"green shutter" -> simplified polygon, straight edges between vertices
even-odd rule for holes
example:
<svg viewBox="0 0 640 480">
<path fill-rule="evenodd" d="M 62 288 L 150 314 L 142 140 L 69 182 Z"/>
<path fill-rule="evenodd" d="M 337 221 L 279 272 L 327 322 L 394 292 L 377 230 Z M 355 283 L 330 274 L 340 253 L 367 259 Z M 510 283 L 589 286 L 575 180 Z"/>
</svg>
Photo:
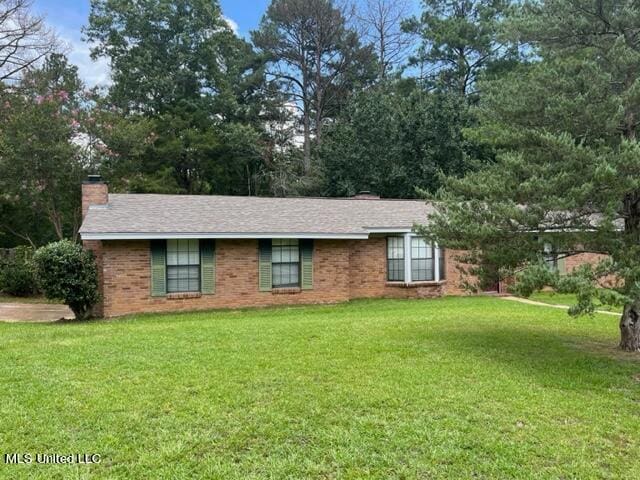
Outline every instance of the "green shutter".
<svg viewBox="0 0 640 480">
<path fill-rule="evenodd" d="M 200 241 L 201 271 L 201 293 L 206 294 L 211 294 L 215 293 L 215 280 L 216 276 L 215 253 L 215 244 L 213 239 L 204 239 Z"/>
<path fill-rule="evenodd" d="M 561 276 L 562 275 L 566 274 L 566 266 L 565 262 L 566 258 L 565 256 L 559 256 L 557 259 L 557 266 L 558 272 Z"/>
<path fill-rule="evenodd" d="M 151 296 L 162 296 L 166 295 L 166 240 L 150 240 L 151 262 Z"/>
<path fill-rule="evenodd" d="M 259 239 L 259 254 L 258 252 L 259 259 L 259 291 L 270 291 L 272 288 L 272 248 L 271 239 Z"/>
<path fill-rule="evenodd" d="M 313 239 L 304 239 L 300 241 L 300 249 L 301 271 L 301 289 L 313 289 Z"/>
</svg>

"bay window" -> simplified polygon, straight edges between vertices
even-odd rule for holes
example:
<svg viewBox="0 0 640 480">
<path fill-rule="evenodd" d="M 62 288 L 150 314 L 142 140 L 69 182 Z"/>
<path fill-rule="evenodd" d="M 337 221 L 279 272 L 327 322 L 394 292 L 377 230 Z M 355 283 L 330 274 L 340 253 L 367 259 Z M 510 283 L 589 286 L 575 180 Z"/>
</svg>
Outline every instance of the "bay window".
<svg viewBox="0 0 640 480">
<path fill-rule="evenodd" d="M 408 283 L 444 280 L 446 272 L 444 250 L 420 237 L 409 233 L 402 236 L 393 236 L 387 237 L 387 280 L 391 282 L 403 282 Z"/>
</svg>

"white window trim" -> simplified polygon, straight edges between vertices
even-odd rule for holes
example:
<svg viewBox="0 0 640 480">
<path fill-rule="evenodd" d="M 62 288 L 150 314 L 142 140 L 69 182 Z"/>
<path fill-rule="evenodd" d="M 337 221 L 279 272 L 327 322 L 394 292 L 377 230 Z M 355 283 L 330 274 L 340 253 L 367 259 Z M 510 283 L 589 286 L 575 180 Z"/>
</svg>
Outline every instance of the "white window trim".
<svg viewBox="0 0 640 480">
<path fill-rule="evenodd" d="M 436 282 L 440 282 L 440 249 L 439 245 L 435 242 L 433 244 L 434 266 L 434 278 Z"/>
<path fill-rule="evenodd" d="M 404 240 L 404 283 L 411 283 L 411 239 L 412 235 L 408 233 L 403 234 Z"/>
</svg>

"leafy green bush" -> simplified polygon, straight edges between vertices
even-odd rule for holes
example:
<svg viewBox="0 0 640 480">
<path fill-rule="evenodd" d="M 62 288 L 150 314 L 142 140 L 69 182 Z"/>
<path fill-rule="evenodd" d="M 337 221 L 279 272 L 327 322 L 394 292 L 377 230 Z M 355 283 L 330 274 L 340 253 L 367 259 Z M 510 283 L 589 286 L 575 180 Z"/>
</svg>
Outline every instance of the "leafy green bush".
<svg viewBox="0 0 640 480">
<path fill-rule="evenodd" d="M 81 320 L 88 318 L 92 307 L 99 301 L 97 270 L 94 257 L 92 252 L 83 250 L 82 246 L 67 240 L 63 240 L 46 245 L 38 249 L 34 256 L 34 262 L 39 285 L 47 298 L 61 300 L 69 306 L 75 315 L 76 319 Z"/>
<path fill-rule="evenodd" d="M 15 296 L 27 296 L 35 294 L 37 290 L 36 282 L 33 265 L 31 261 L 31 257 L 33 253 L 33 249 L 25 246 L 16 248 L 12 257 L 4 259 L 0 263 L 0 291 Z"/>
</svg>

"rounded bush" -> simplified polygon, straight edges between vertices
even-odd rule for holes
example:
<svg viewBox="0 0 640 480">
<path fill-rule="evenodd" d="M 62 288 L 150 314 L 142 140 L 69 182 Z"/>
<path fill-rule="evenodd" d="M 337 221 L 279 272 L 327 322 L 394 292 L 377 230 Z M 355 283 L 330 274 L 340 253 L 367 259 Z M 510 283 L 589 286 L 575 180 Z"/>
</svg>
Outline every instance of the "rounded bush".
<svg viewBox="0 0 640 480">
<path fill-rule="evenodd" d="M 97 270 L 93 253 L 85 250 L 78 244 L 67 240 L 63 240 L 46 245 L 38 249 L 33 257 L 38 283 L 47 298 L 61 300 L 70 307 L 78 320 L 86 319 L 91 314 L 91 308 L 99 301 Z"/>
</svg>

